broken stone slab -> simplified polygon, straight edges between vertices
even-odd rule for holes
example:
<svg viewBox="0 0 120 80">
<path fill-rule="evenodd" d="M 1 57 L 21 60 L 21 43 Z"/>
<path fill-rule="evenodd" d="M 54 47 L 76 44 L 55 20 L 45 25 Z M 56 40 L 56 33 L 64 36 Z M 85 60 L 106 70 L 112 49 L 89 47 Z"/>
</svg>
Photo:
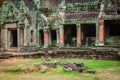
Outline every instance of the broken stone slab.
<svg viewBox="0 0 120 80">
<path fill-rule="evenodd" d="M 51 68 L 56 68 L 57 67 L 57 63 L 56 62 L 50 63 L 45 62 L 41 64 Z"/>
<path fill-rule="evenodd" d="M 73 64 L 77 64 L 75 65 L 79 67 L 84 67 L 84 64 L 81 62 L 76 62 Z"/>
<path fill-rule="evenodd" d="M 78 62 L 73 63 L 67 62 L 60 62 L 62 63 L 58 63 L 62 66 L 63 66 L 65 71 L 70 71 L 83 72 L 84 68 L 83 69 L 84 65 L 85 64 Z"/>
<path fill-rule="evenodd" d="M 67 72 L 72 71 L 73 71 L 73 69 L 69 67 L 68 68 L 64 68 L 64 71 L 69 71 Z"/>
<path fill-rule="evenodd" d="M 72 70 L 78 72 L 83 72 L 83 68 L 77 67 L 76 67 Z"/>
</svg>

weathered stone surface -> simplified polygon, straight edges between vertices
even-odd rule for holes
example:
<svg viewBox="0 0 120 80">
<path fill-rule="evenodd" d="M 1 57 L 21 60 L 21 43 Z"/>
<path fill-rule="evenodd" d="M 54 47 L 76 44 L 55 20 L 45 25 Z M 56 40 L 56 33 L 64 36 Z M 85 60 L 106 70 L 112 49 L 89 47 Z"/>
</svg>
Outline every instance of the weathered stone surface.
<svg viewBox="0 0 120 80">
<path fill-rule="evenodd" d="M 47 71 L 48 67 L 43 65 L 42 64 L 40 72 L 45 73 Z"/>
<path fill-rule="evenodd" d="M 47 62 L 43 63 L 43 65 L 44 65 L 51 68 L 56 68 L 57 64 L 56 62 L 50 63 L 45 63 Z"/>
<path fill-rule="evenodd" d="M 80 62 L 76 62 L 73 64 L 77 64 L 75 65 L 79 67 L 84 67 L 84 64 Z"/>
<path fill-rule="evenodd" d="M 83 70 L 82 66 L 83 68 L 84 66 L 84 64 L 79 62 L 72 63 L 66 62 L 60 62 L 62 63 L 58 63 L 62 66 L 63 66 L 65 71 L 73 71 L 82 72 Z"/>
<path fill-rule="evenodd" d="M 64 71 L 73 71 L 73 69 L 69 67 L 68 68 L 64 68 Z"/>
<path fill-rule="evenodd" d="M 4 53 L 0 53 L 0 59 L 8 59 L 12 57 L 12 54 Z"/>
<path fill-rule="evenodd" d="M 18 52 L 35 52 L 39 50 L 40 49 L 36 46 L 23 46 L 22 48 L 21 46 Z"/>
</svg>

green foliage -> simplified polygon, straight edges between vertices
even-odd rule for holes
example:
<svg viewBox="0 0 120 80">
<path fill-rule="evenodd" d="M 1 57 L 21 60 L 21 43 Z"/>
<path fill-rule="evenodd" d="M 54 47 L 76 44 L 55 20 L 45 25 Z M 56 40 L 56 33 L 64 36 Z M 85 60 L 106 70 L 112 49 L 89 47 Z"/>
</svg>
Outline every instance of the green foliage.
<svg viewBox="0 0 120 80">
<path fill-rule="evenodd" d="M 56 40 L 53 40 L 52 42 L 52 46 L 57 46 Z"/>
<path fill-rule="evenodd" d="M 106 39 L 106 44 L 110 45 L 114 43 L 114 39 L 111 37 L 110 37 Z"/>
<path fill-rule="evenodd" d="M 70 45 L 68 44 L 64 45 L 67 47 L 70 47 Z"/>
</svg>

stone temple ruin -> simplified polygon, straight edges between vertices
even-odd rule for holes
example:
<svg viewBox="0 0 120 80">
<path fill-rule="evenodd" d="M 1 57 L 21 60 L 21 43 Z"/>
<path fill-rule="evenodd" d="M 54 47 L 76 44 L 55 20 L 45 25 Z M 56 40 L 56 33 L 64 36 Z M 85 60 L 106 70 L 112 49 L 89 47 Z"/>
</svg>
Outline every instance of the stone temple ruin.
<svg viewBox="0 0 120 80">
<path fill-rule="evenodd" d="M 0 7 L 0 47 L 8 51 L 14 51 L 18 50 L 22 47 L 27 46 L 27 47 L 32 46 L 36 46 L 44 48 L 53 47 L 75 47 L 77 48 L 87 46 L 98 46 L 115 45 L 119 46 L 120 44 L 120 0 L 4 0 Z"/>
</svg>

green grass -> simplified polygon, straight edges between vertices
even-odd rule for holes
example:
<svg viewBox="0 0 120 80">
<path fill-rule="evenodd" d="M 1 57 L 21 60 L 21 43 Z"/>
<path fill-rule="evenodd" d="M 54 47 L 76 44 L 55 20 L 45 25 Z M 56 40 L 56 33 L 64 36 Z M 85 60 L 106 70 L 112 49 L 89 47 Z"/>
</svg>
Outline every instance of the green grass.
<svg viewBox="0 0 120 80">
<path fill-rule="evenodd" d="M 54 71 L 49 71 L 45 73 L 42 73 L 38 71 L 39 72 L 33 72 L 27 73 L 19 72 L 20 67 L 22 66 L 29 67 L 34 66 L 34 63 L 39 62 L 41 63 L 43 61 L 40 59 L 15 59 L 14 61 L 14 59 L 7 62 L 8 61 L 2 62 L 0 62 L 0 67 L 4 67 L 4 71 L 0 71 L 0 80 L 101 80 L 106 80 L 106 78 L 104 79 L 104 77 L 102 77 L 98 74 L 106 74 L 104 73 L 100 73 L 104 70 L 108 70 L 106 69 L 112 68 L 115 70 L 111 72 L 107 72 L 107 73 L 116 75 L 120 75 L 120 61 L 116 61 L 100 60 L 88 60 L 72 59 L 61 59 L 57 58 L 59 59 L 52 59 L 49 61 L 47 62 L 56 62 L 54 61 L 61 62 L 83 62 L 85 66 L 89 69 L 91 69 L 97 71 L 97 73 L 95 74 L 88 74 L 76 72 L 66 72 L 64 71 L 62 66 L 57 65 L 57 69 L 53 70 Z M 109 78 L 107 79 L 108 80 L 109 80 Z M 100 70 L 102 71 L 99 71 Z"/>
<path fill-rule="evenodd" d="M 120 67 L 120 61 L 115 61 L 101 60 L 87 60 L 73 59 L 53 59 L 50 61 L 47 62 L 55 62 L 53 61 L 61 62 L 83 62 L 86 67 L 90 69 L 104 69 L 109 68 Z M 33 59 L 33 62 L 42 62 L 41 59 Z"/>
</svg>

